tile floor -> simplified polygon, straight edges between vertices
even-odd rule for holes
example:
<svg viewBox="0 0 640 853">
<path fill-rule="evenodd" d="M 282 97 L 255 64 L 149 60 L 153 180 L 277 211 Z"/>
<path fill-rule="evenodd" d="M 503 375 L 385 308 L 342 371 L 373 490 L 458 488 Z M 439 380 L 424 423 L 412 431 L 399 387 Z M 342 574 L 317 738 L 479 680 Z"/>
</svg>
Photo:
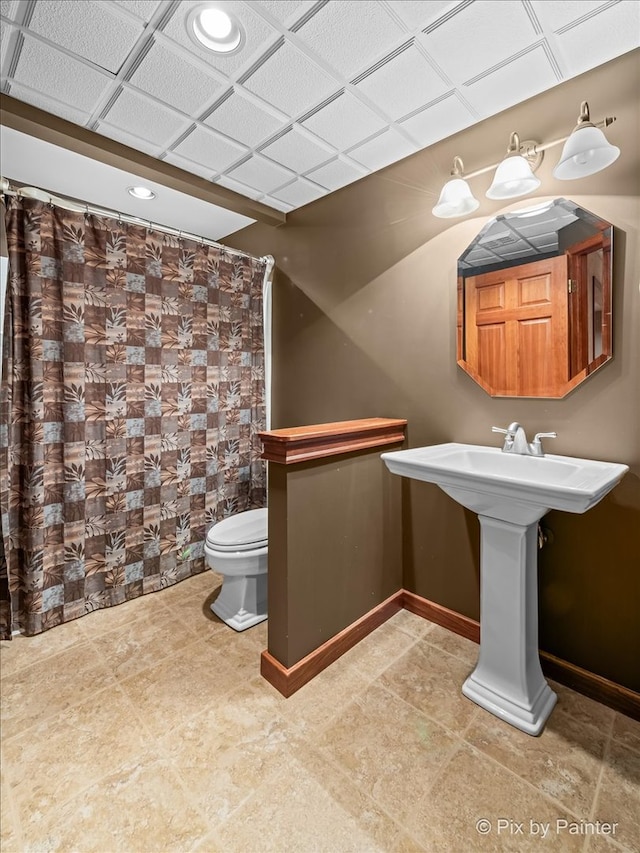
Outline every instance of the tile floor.
<svg viewBox="0 0 640 853">
<path fill-rule="evenodd" d="M 2 783 L 1 848 L 3 853 L 192 851 L 236 853 L 381 853 L 554 850 L 599 853 L 640 850 L 640 724 L 556 684 L 560 699 L 541 738 L 530 738 L 481 710 L 462 696 L 459 686 L 475 661 L 477 646 L 403 610 L 287 701 L 259 676 L 259 652 L 266 647 L 266 623 L 238 635 L 217 620 L 207 607 L 217 590 L 215 575 L 207 572 L 164 591 L 89 616 L 36 637 L 2 643 Z"/>
</svg>

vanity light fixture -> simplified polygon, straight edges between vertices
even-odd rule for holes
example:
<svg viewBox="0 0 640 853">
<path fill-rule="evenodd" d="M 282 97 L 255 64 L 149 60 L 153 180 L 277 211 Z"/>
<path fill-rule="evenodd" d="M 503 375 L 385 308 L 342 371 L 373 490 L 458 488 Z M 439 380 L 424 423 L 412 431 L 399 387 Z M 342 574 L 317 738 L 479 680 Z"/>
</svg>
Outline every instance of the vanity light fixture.
<svg viewBox="0 0 640 853">
<path fill-rule="evenodd" d="M 127 192 L 133 197 L 139 200 L 152 200 L 156 198 L 157 194 L 153 191 L 146 187 L 142 186 L 132 186 L 127 188 Z"/>
<path fill-rule="evenodd" d="M 189 36 L 196 45 L 220 54 L 229 55 L 239 51 L 245 42 L 245 33 L 240 23 L 235 16 L 223 8 L 223 4 L 215 4 L 209 3 L 194 7 L 187 15 L 186 26 Z"/>
<path fill-rule="evenodd" d="M 496 170 L 492 184 L 485 194 L 489 199 L 506 199 L 518 197 L 532 192 L 540 186 L 541 182 L 533 173 L 533 168 L 537 168 L 543 157 L 532 163 L 521 151 L 520 139 L 517 133 L 513 132 L 510 137 L 510 142 L 505 159 L 501 162 Z M 533 151 L 535 151 L 535 143 L 533 143 Z"/>
<path fill-rule="evenodd" d="M 578 179 L 595 173 L 611 165 L 620 156 L 620 149 L 610 144 L 601 129 L 591 122 L 588 103 L 585 101 L 581 103 L 579 119 L 576 126 L 565 143 L 560 160 L 553 171 L 553 176 L 558 179 L 565 180 Z"/>
<path fill-rule="evenodd" d="M 533 174 L 538 168 L 547 149 L 565 143 L 561 158 L 553 171 L 553 177 L 562 180 L 578 179 L 595 173 L 612 164 L 620 156 L 620 149 L 608 142 L 601 129 L 607 127 L 615 121 L 615 117 L 607 117 L 595 124 L 591 122 L 587 101 L 581 103 L 578 123 L 570 135 L 542 144 L 532 140 L 521 142 L 518 133 L 511 133 L 507 155 L 501 163 L 484 167 L 469 173 L 462 179 L 462 160 L 458 157 L 454 157 L 454 168 L 451 173 L 452 178 L 443 188 L 438 202 L 432 211 L 433 215 L 442 218 L 453 218 L 467 215 L 478 208 L 479 203 L 472 193 L 467 181 L 479 175 L 495 170 L 493 181 L 486 193 L 488 198 L 497 200 L 515 198 L 535 191 L 542 182 Z"/>
<path fill-rule="evenodd" d="M 443 188 L 438 202 L 431 212 L 438 218 L 453 218 L 466 215 L 476 210 L 480 203 L 474 196 L 466 180 L 462 177 L 464 168 L 462 159 L 456 155 L 453 162 L 453 168 L 451 172 L 451 178 Z"/>
</svg>

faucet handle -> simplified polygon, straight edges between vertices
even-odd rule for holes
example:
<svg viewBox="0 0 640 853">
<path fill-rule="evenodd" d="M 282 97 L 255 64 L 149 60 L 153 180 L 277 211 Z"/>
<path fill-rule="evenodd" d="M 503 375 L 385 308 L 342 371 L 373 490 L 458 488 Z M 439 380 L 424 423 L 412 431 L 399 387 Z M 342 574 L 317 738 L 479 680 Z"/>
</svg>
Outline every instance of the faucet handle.
<svg viewBox="0 0 640 853">
<path fill-rule="evenodd" d="M 552 432 L 545 432 L 537 433 L 534 437 L 531 447 L 532 455 L 539 456 L 543 456 L 544 454 L 541 439 L 544 438 L 556 438 L 558 433 L 554 431 Z"/>
<path fill-rule="evenodd" d="M 504 428 L 501 428 L 496 426 L 492 426 L 491 430 L 495 433 L 499 433 L 507 435 L 509 434 L 509 430 Z"/>
</svg>

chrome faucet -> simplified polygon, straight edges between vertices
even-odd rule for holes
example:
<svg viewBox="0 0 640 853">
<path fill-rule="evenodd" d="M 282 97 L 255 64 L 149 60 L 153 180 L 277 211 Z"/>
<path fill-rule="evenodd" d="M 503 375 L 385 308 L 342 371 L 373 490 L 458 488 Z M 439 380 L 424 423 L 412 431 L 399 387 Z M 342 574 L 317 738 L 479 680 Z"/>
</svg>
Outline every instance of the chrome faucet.
<svg viewBox="0 0 640 853">
<path fill-rule="evenodd" d="M 493 426 L 492 431 L 498 433 L 504 434 L 505 438 L 502 451 L 506 453 L 513 453 L 523 455 L 544 456 L 541 438 L 557 438 L 557 432 L 536 433 L 533 442 L 528 442 L 524 428 L 518 422 L 514 422 L 506 429 Z"/>
</svg>

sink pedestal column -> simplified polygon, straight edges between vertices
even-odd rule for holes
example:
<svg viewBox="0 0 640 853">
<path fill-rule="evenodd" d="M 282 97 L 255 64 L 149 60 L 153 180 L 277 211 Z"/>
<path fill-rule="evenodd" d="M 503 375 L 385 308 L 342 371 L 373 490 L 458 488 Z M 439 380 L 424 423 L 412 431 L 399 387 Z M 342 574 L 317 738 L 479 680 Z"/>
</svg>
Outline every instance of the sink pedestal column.
<svg viewBox="0 0 640 853">
<path fill-rule="evenodd" d="M 531 735 L 539 735 L 558 698 L 545 681 L 540 664 L 538 650 L 537 521 L 527 525 L 506 522 L 480 514 L 481 536 L 481 610 L 480 627 L 481 639 L 478 665 L 462 686 L 464 695 L 501 719 Z"/>
</svg>

